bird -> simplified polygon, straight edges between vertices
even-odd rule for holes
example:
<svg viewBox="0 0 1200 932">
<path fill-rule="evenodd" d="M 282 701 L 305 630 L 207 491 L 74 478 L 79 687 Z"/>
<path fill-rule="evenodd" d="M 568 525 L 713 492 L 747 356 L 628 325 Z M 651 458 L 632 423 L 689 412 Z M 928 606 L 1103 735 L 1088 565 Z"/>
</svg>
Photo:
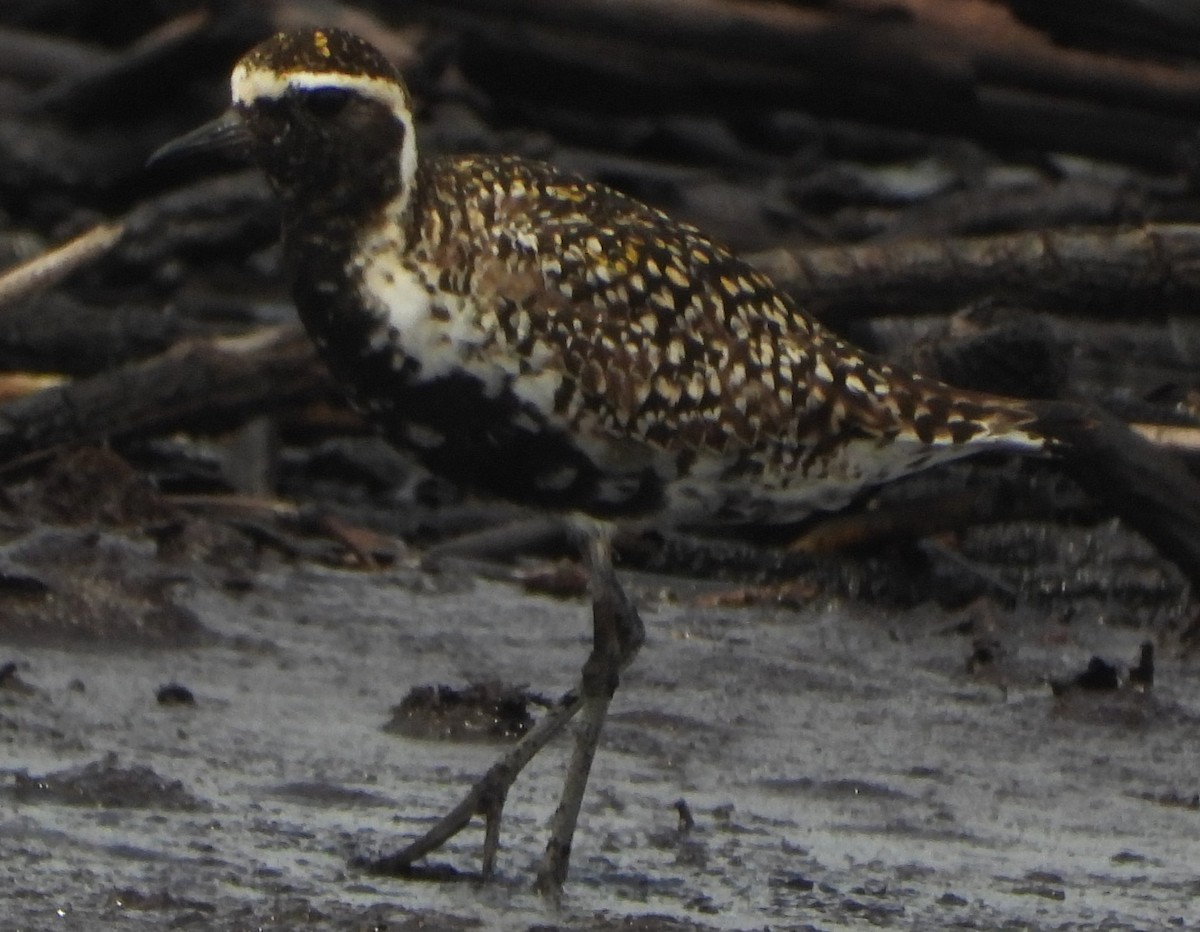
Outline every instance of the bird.
<svg viewBox="0 0 1200 932">
<path fill-rule="evenodd" d="M 509 787 L 542 747 L 578 716 L 576 743 L 536 876 L 537 889 L 556 896 L 566 880 L 579 811 L 610 700 L 644 640 L 644 625 L 613 569 L 612 536 L 617 523 L 657 527 L 786 523 L 843 506 L 869 488 L 941 463 L 989 450 L 1040 455 L 1054 443 L 1037 411 L 1022 401 L 952 388 L 863 352 L 823 326 L 762 274 L 717 240 L 623 193 L 540 162 L 504 155 L 423 155 L 418 151 L 413 101 L 397 68 L 369 42 L 338 28 L 310 28 L 277 34 L 246 53 L 232 70 L 230 110 L 157 151 L 154 160 L 217 149 L 240 152 L 261 167 L 282 206 L 282 240 L 299 316 L 336 381 L 390 442 L 411 452 L 436 474 L 477 490 L 564 516 L 591 576 L 592 645 L 577 682 L 518 743 L 502 755 L 449 814 L 402 850 L 366 863 L 371 869 L 402 875 L 481 814 L 486 819 L 482 875 L 494 874 L 503 806 Z"/>
</svg>

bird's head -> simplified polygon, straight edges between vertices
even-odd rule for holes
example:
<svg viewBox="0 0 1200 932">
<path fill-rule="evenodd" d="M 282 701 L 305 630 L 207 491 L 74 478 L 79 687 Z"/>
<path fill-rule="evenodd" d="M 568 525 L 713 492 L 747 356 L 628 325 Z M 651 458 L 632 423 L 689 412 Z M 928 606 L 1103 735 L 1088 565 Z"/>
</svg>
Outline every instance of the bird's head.
<svg viewBox="0 0 1200 932">
<path fill-rule="evenodd" d="M 355 35 L 338 29 L 309 29 L 277 34 L 242 56 L 231 75 L 232 106 L 225 114 L 159 149 L 152 161 L 200 150 L 234 150 L 246 153 L 262 167 L 281 196 L 299 209 L 324 207 L 350 213 L 377 208 L 380 203 L 407 196 L 416 172 L 416 152 L 411 101 L 401 76 L 381 52 Z"/>
</svg>

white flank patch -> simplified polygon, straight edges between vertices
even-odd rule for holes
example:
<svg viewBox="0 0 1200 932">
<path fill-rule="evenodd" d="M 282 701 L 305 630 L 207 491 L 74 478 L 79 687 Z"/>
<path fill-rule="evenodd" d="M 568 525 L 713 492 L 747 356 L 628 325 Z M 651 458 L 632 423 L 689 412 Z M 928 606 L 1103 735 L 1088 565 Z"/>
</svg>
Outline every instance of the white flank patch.
<svg viewBox="0 0 1200 932">
<path fill-rule="evenodd" d="M 553 413 L 555 396 L 562 382 L 562 374 L 554 370 L 545 370 L 536 374 L 517 375 L 512 382 L 512 388 L 517 397 L 543 413 L 549 423 L 558 425 Z"/>
<path fill-rule="evenodd" d="M 494 397 L 507 388 L 553 423 L 554 398 L 562 382 L 562 374 L 553 368 L 537 370 L 540 365 L 557 362 L 554 354 L 536 352 L 526 361 L 536 367 L 533 372 L 521 374 L 519 357 L 505 348 L 502 337 L 483 330 L 462 296 L 444 293 L 429 294 L 420 278 L 398 261 L 400 246 L 388 240 L 386 229 L 373 231 L 360 244 L 362 282 L 369 307 L 381 321 L 371 336 L 371 347 L 376 350 L 389 343 L 421 365 L 417 378 L 423 382 L 461 371 L 474 376 L 482 383 L 485 393 Z M 448 320 L 437 319 L 432 313 L 434 302 L 448 310 Z"/>
<path fill-rule="evenodd" d="M 421 363 L 419 377 L 423 380 L 446 375 L 461 365 L 462 335 L 456 340 L 453 330 L 455 315 L 448 321 L 436 321 L 432 315 L 431 297 L 418 277 L 396 260 L 394 250 L 377 250 L 368 238 L 359 254 L 369 256 L 361 266 L 362 279 L 370 309 L 379 317 L 380 324 L 371 334 L 370 347 L 380 351 L 389 343 L 394 343 L 406 355 Z"/>
</svg>

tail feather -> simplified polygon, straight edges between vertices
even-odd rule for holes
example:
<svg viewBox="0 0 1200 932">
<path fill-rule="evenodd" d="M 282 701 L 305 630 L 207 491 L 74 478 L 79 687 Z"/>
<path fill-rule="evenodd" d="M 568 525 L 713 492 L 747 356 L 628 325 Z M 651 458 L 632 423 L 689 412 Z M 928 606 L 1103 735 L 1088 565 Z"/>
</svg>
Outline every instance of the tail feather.
<svg viewBox="0 0 1200 932">
<path fill-rule="evenodd" d="M 893 393 L 886 403 L 894 415 L 898 439 L 946 448 L 970 448 L 971 453 L 987 447 L 1020 453 L 1035 454 L 1047 451 L 1054 446 L 1054 418 L 1040 414 L 1029 401 L 956 389 L 945 384 L 918 376 L 898 381 L 893 375 Z"/>
</svg>

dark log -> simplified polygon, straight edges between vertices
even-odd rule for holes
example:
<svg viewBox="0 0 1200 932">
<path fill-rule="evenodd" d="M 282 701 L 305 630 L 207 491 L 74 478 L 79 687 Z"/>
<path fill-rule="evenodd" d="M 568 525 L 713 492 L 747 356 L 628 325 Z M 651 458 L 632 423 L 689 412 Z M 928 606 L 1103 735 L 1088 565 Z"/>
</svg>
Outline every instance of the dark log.
<svg viewBox="0 0 1200 932">
<path fill-rule="evenodd" d="M 183 258 L 244 257 L 276 240 L 279 234 L 279 209 L 261 173 L 252 170 L 198 180 L 145 201 L 130 211 L 124 219 L 125 233 L 114 257 L 116 261 L 143 268 L 157 268 L 168 260 Z"/>
<path fill-rule="evenodd" d="M 930 199 L 928 203 L 909 206 L 881 231 L 886 236 L 982 235 L 1031 229 L 1059 228 L 1069 226 L 1129 226 L 1167 219 L 1186 211 L 1195 217 L 1200 211 L 1182 181 L 1148 183 L 1133 177 L 1126 179 L 1084 177 L 1018 186 L 992 186 L 952 192 Z"/>
<path fill-rule="evenodd" d="M 52 292 L 4 311 L 0 319 L 0 369 L 39 372 L 55 372 L 73 376 L 92 375 L 129 360 L 164 352 L 185 337 L 200 335 L 203 329 L 172 310 L 140 304 L 119 305 L 107 307 L 84 305 L 63 292 Z"/>
<path fill-rule="evenodd" d="M 815 555 L 835 553 L 898 539 L 918 539 L 987 522 L 1029 519 L 1052 520 L 1067 510 L 1058 497 L 1032 487 L 1018 488 L 1013 482 L 994 484 L 987 488 L 958 489 L 950 493 L 891 503 L 869 510 L 856 510 L 824 517 L 808 527 L 787 546 L 790 551 Z"/>
<path fill-rule="evenodd" d="M 0 73 L 9 78 L 28 83 L 42 83 L 66 78 L 106 66 L 112 59 L 112 54 L 91 45 L 58 36 L 6 27 L 0 29 Z"/>
<path fill-rule="evenodd" d="M 1008 5 L 1020 19 L 1045 30 L 1058 42 L 1121 52 L 1139 51 L 1192 56 L 1200 46 L 1200 8 L 1193 4 L 1164 0 L 1062 0 L 1050 4 L 1040 0 L 1007 0 Z"/>
<path fill-rule="evenodd" d="M 1200 115 L 1200 67 L 1140 61 L 1060 46 L 993 3 L 975 0 L 939 4 L 891 1 L 886 17 L 872 0 L 817 7 L 762 2 L 591 0 L 566 5 L 548 0 L 515 0 L 499 9 L 491 0 L 447 0 L 429 12 L 461 29 L 468 39 L 462 62 L 470 79 L 499 98 L 521 96 L 545 100 L 570 98 L 575 106 L 600 110 L 699 109 L 731 116 L 784 107 L 975 137 L 993 144 L 1078 152 L 1165 168 L 1176 165 L 1178 147 L 1191 144 Z"/>
<path fill-rule="evenodd" d="M 242 338 L 180 344 L 167 353 L 84 380 L 46 390 L 0 407 L 0 464 L 7 464 L 66 445 L 184 428 L 224 430 L 283 405 L 323 396 L 333 389 L 306 336 L 296 328 L 279 328 Z"/>
<path fill-rule="evenodd" d="M 69 75 L 31 98 L 27 105 L 27 111 L 51 113 L 85 123 L 137 116 L 148 108 L 160 109 L 179 97 L 199 76 L 224 74 L 243 51 L 271 33 L 272 25 L 266 9 L 254 4 L 239 4 L 234 11 L 215 18 L 203 12 L 189 13 L 161 25 L 124 51 L 88 69 Z"/>
<path fill-rule="evenodd" d="M 1200 298 L 1200 225 L 1152 224 L 1133 231 L 1108 229 L 1070 231 L 1040 230 L 986 237 L 943 239 L 918 238 L 813 249 L 774 249 L 747 258 L 812 312 L 828 318 L 886 313 L 926 313 L 958 307 L 982 296 L 1013 301 L 1020 306 L 1139 319 L 1162 319 L 1168 312 L 1194 311 Z"/>
<path fill-rule="evenodd" d="M 1066 402 L 1029 402 L 1051 427 L 1050 435 L 1062 443 L 1057 457 L 1072 478 L 1089 494 L 1150 541 L 1162 555 L 1176 564 L 1195 588 L 1200 586 L 1200 482 L 1175 456 L 1160 449 L 1125 424 L 1096 407 Z"/>
</svg>

